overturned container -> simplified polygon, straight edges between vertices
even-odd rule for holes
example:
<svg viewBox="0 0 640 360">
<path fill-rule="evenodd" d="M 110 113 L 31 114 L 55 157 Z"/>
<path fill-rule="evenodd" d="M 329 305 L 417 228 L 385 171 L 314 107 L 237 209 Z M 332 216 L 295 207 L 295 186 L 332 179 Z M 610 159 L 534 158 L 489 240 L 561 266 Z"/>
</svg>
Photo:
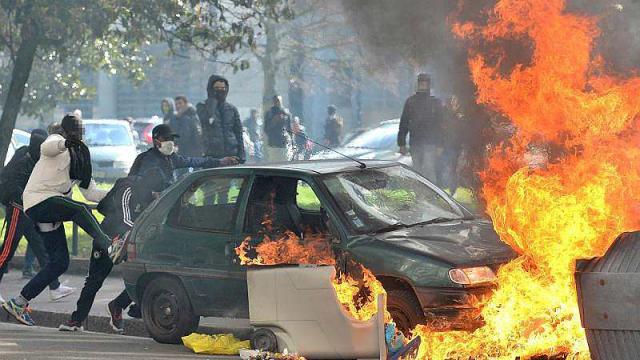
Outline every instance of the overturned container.
<svg viewBox="0 0 640 360">
<path fill-rule="evenodd" d="M 249 267 L 247 274 L 250 320 L 256 331 L 252 340 L 252 345 L 282 352 L 286 349 L 291 353 L 297 353 L 308 358 L 335 359 L 386 359 L 385 328 L 384 316 L 385 300 L 383 294 L 378 302 L 378 313 L 368 321 L 361 321 L 354 319 L 343 308 L 336 295 L 332 282 L 335 276 L 335 268 L 331 266 L 282 266 L 280 267 Z"/>
<path fill-rule="evenodd" d="M 640 232 L 621 234 L 609 249 L 604 256 L 588 260 L 582 260 L 578 261 L 575 274 L 582 326 L 585 330 L 592 359 L 597 360 L 627 360 L 638 359 L 640 352 L 640 314 L 638 310 L 640 303 Z"/>
</svg>

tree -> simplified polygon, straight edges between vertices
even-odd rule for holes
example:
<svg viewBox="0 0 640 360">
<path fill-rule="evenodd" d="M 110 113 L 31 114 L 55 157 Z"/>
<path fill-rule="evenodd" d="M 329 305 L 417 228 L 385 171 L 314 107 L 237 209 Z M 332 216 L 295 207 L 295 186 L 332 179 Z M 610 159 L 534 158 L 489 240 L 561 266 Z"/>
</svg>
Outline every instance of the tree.
<svg viewBox="0 0 640 360">
<path fill-rule="evenodd" d="M 1 89 L 4 102 L 0 125 L 0 160 L 5 157 L 15 123 L 23 102 L 26 88 L 35 63 L 46 62 L 58 64 L 64 69 L 76 69 L 83 66 L 103 70 L 112 74 L 123 72 L 130 78 L 140 80 L 144 78 L 144 66 L 152 60 L 143 52 L 143 46 L 163 40 L 171 48 L 188 46 L 209 54 L 225 51 L 233 52 L 248 44 L 254 44 L 254 26 L 259 25 L 258 18 L 268 16 L 274 19 L 290 14 L 288 0 L 131 0 L 0 0 L 0 52 L 11 68 L 8 90 Z M 70 84 L 71 91 L 78 86 L 76 72 L 51 74 L 56 82 Z"/>
</svg>

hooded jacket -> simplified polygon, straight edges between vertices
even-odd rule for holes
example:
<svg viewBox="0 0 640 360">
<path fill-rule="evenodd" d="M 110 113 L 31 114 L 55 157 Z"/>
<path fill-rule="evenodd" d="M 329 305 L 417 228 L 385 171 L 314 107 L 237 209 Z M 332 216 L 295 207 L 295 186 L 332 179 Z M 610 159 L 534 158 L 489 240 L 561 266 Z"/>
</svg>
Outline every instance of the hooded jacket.
<svg viewBox="0 0 640 360">
<path fill-rule="evenodd" d="M 188 156 L 202 156 L 203 154 L 201 143 L 202 132 L 195 107 L 189 103 L 187 109 L 181 113 L 177 113 L 174 119 L 168 123 L 170 126 L 179 137 L 176 141 L 181 155 Z"/>
<path fill-rule="evenodd" d="M 0 202 L 5 205 L 22 205 L 22 194 L 35 165 L 40 157 L 40 147 L 47 136 L 45 131 L 34 130 L 31 136 L 29 145 L 18 148 L 10 161 L 5 167 L 0 177 Z"/>
<path fill-rule="evenodd" d="M 175 101 L 171 98 L 164 98 L 161 102 L 161 111 L 163 115 L 163 122 L 164 124 L 168 124 L 174 120 L 176 116 L 175 105 Z M 165 112 L 163 104 L 166 102 L 169 106 L 169 111 Z"/>
<path fill-rule="evenodd" d="M 219 102 L 215 99 L 213 86 L 215 82 L 222 81 L 229 87 L 228 81 L 223 77 L 217 75 L 213 75 L 208 79 L 207 90 L 208 98 L 203 102 L 197 104 L 197 114 L 200 120 L 203 136 L 204 155 L 220 158 L 228 156 L 237 156 L 242 164 L 246 160 L 243 138 L 243 128 L 237 108 L 225 100 L 224 102 Z"/>
</svg>

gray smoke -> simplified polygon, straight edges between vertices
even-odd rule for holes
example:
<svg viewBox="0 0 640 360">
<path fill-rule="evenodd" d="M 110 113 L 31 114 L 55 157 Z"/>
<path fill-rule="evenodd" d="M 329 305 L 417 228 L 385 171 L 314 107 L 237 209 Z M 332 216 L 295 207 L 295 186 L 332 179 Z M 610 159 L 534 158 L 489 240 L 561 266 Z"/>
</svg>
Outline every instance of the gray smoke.
<svg viewBox="0 0 640 360">
<path fill-rule="evenodd" d="M 408 62 L 418 69 L 428 69 L 433 78 L 433 86 L 437 94 L 445 96 L 456 94 L 469 121 L 470 126 L 463 130 L 460 139 L 467 146 L 469 153 L 476 156 L 470 160 L 474 163 L 468 172 L 472 173 L 483 166 L 484 150 L 487 144 L 504 140 L 492 127 L 490 119 L 496 115 L 475 104 L 475 87 L 471 80 L 467 64 L 468 54 L 466 44 L 451 33 L 451 23 L 454 19 L 462 22 L 471 21 L 477 24 L 486 23 L 489 11 L 497 0 L 467 0 L 463 1 L 445 0 L 342 0 L 342 6 L 356 34 L 373 56 L 371 61 L 386 64 L 401 61 Z M 619 1 L 567 0 L 567 11 L 581 14 L 597 16 L 602 33 L 597 40 L 595 52 L 602 55 L 610 71 L 625 75 L 631 74 L 640 65 L 640 0 L 625 0 Z M 532 47 L 521 39 L 517 39 L 512 42 L 502 40 L 498 43 L 473 44 L 491 61 L 493 54 L 496 60 L 504 54 L 508 54 L 500 63 L 502 71 L 507 72 L 516 64 L 529 64 Z"/>
</svg>

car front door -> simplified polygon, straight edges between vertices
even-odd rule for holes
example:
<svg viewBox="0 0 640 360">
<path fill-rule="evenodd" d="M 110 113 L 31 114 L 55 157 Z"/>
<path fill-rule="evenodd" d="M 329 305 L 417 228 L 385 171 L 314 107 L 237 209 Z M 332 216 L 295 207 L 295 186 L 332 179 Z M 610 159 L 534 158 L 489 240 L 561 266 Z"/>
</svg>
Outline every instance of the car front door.
<svg viewBox="0 0 640 360">
<path fill-rule="evenodd" d="M 249 178 L 245 176 L 223 175 L 201 177 L 195 180 L 174 206 L 169 216 L 169 224 L 179 231 L 184 240 L 184 265 L 180 271 L 191 296 L 192 305 L 198 314 L 205 316 L 247 316 L 247 293 L 245 275 L 234 270 L 234 244 L 238 242 L 239 235 L 236 224 L 239 207 Z"/>
</svg>

